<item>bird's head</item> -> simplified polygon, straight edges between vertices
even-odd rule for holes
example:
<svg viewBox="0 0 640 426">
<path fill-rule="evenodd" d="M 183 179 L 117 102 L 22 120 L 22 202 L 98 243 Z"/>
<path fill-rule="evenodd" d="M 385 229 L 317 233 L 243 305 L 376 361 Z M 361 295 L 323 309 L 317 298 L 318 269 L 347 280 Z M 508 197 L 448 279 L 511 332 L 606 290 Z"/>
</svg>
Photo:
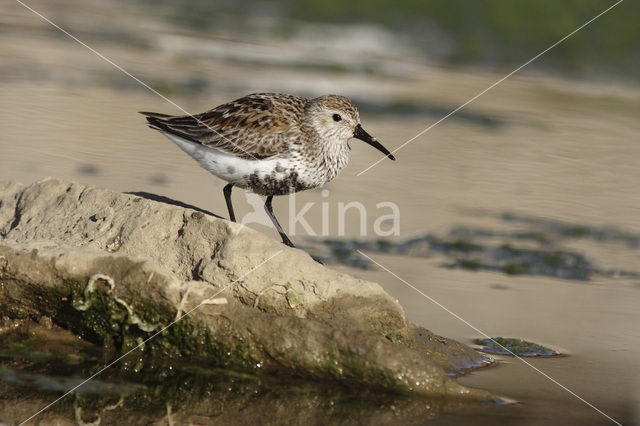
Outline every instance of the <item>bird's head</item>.
<svg viewBox="0 0 640 426">
<path fill-rule="evenodd" d="M 361 140 L 381 151 L 391 159 L 395 160 L 394 156 L 381 144 L 364 130 L 361 125 L 357 108 L 352 101 L 345 97 L 336 95 L 327 95 L 312 99 L 307 106 L 307 112 L 310 123 L 323 141 L 340 145 L 347 146 L 348 140 L 352 138 L 356 138 Z"/>
</svg>

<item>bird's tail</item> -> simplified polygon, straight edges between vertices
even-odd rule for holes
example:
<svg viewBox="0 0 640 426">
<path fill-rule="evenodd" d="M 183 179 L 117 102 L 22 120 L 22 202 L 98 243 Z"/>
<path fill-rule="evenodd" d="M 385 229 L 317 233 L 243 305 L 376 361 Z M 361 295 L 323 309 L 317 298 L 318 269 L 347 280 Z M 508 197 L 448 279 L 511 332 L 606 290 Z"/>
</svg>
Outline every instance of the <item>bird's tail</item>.
<svg viewBox="0 0 640 426">
<path fill-rule="evenodd" d="M 169 119 L 173 118 L 173 116 L 166 114 L 152 112 L 148 112 L 140 111 L 139 113 L 145 116 L 150 128 L 161 131 L 166 129 L 166 125 L 164 125 L 163 121 Z"/>
</svg>

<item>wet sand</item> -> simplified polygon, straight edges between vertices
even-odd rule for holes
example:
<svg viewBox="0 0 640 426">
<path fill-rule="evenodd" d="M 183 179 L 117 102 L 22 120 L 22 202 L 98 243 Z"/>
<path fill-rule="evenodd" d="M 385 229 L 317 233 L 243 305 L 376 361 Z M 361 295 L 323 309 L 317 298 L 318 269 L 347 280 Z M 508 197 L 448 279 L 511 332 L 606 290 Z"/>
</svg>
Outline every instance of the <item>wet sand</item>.
<svg viewBox="0 0 640 426">
<path fill-rule="evenodd" d="M 321 228 L 321 202 L 328 203 L 330 213 L 335 213 L 339 202 L 359 201 L 367 207 L 369 233 L 378 214 L 376 203 L 392 200 L 401 210 L 401 237 L 422 233 L 443 234 L 460 224 L 502 229 L 507 226 L 496 217 L 506 212 L 588 226 L 614 226 L 630 233 L 640 233 L 640 148 L 638 144 L 640 88 L 622 85 L 577 83 L 542 76 L 513 77 L 468 106 L 468 110 L 504 124 L 489 125 L 451 117 L 397 153 L 397 162 L 384 161 L 361 176 L 356 175 L 379 158 L 378 152 L 354 140 L 351 165 L 327 187 L 331 196 L 323 198 L 319 190 L 298 195 L 297 204 L 315 203 L 305 218 L 318 233 Z M 498 273 L 444 269 L 438 256 L 424 258 L 371 254 L 374 259 L 488 335 L 524 338 L 562 351 L 567 357 L 527 361 L 623 424 L 640 423 L 640 278 L 597 277 L 584 283 L 541 276 L 512 276 Z M 70 179 L 122 191 L 144 191 L 168 197 L 226 216 L 221 181 L 208 174 L 170 142 L 146 127 L 137 110 L 179 113 L 159 97 L 136 87 L 102 87 L 91 79 L 81 84 L 40 77 L 27 79 L 0 79 L 0 180 L 13 179 L 27 184 L 46 176 Z M 214 74 L 224 89 L 169 96 L 188 111 L 198 112 L 256 89 L 294 91 L 302 87 L 362 97 L 397 99 L 453 109 L 503 76 L 499 73 L 425 68 L 425 74 L 404 80 L 370 76 L 355 78 L 318 71 L 297 72 L 194 59 L 179 72 L 195 69 Z M 437 418 L 435 423 L 456 424 L 472 419 L 489 424 L 608 424 L 603 416 L 520 361 L 498 356 L 499 365 L 458 379 L 464 384 L 484 388 L 519 404 L 450 413 Z M 43 36 L 20 38 L 10 32 L 0 35 L 0 56 L 22 66 L 36 62 L 53 68 L 69 64 L 70 74 L 88 68 L 112 77 L 116 72 L 72 42 Z M 380 269 L 365 271 L 341 265 L 329 266 L 378 282 L 401 302 L 411 320 L 439 334 L 468 343 L 482 335 Z M 392 150 L 440 117 L 401 117 L 391 109 L 381 114 L 362 114 L 363 126 Z M 577 239 L 570 243 L 571 248 L 588 255 L 599 267 L 640 271 L 640 251 L 618 242 L 599 243 Z M 99 47 L 125 65 L 136 69 L 141 77 L 178 73 L 178 58 L 104 44 Z M 288 223 L 288 201 L 281 197 L 273 205 L 282 223 Z M 346 237 L 359 237 L 359 220 L 353 214 L 348 218 Z M 234 195 L 238 217 L 251 210 L 238 190 Z M 330 216 L 329 236 L 337 236 L 337 222 Z M 306 236 L 299 226 L 291 239 L 303 242 Z M 257 224 L 251 226 L 277 238 L 276 231 Z M 237 88 L 228 83 L 241 80 L 249 83 Z"/>
</svg>

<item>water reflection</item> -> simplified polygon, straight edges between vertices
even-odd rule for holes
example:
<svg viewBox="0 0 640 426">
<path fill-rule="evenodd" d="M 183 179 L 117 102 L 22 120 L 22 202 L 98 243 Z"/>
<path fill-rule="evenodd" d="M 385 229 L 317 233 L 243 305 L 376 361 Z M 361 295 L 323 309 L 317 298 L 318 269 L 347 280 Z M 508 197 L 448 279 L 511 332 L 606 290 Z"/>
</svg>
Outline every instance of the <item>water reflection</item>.
<svg viewBox="0 0 640 426">
<path fill-rule="evenodd" d="M 178 360 L 166 361 L 146 360 L 142 369 L 136 367 L 134 360 L 124 360 L 83 385 L 38 416 L 39 421 L 65 421 L 81 423 L 122 424 L 125 420 L 143 424 L 160 421 L 181 424 L 258 424 L 268 419 L 273 422 L 285 424 L 401 423 L 405 424 L 420 423 L 441 413 L 459 408 L 492 404 L 497 401 L 473 402 L 451 399 L 414 397 L 389 393 L 378 389 L 353 388 L 332 383 L 309 382 L 297 377 L 248 375 Z M 3 348 L 0 352 L 0 398 L 9 404 L 0 405 L 0 418 L 10 422 L 21 422 L 78 385 L 109 362 L 110 358 L 90 343 L 73 340 L 72 334 L 54 326 L 51 330 L 22 323 L 19 328 L 28 327 L 29 333 L 7 333 L 2 336 Z M 31 347 L 35 341 L 44 342 L 37 351 Z M 46 333 L 45 341 L 35 336 Z"/>
</svg>

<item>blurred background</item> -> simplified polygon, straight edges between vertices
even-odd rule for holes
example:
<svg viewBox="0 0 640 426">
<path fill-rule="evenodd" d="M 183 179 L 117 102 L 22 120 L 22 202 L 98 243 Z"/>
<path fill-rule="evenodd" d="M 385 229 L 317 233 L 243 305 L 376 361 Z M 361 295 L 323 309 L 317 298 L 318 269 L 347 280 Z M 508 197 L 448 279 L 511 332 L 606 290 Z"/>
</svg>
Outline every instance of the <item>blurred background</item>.
<svg viewBox="0 0 640 426">
<path fill-rule="evenodd" d="M 572 355 L 566 358 L 531 362 L 618 420 L 640 421 L 639 335 L 640 308 L 640 119 L 640 3 L 627 0 L 399 151 L 396 162 L 385 161 L 357 176 L 381 157 L 378 152 L 354 140 L 350 166 L 327 187 L 331 196 L 322 198 L 319 190 L 299 194 L 296 204 L 315 203 L 305 218 L 318 233 L 321 228 L 321 202 L 330 203 L 329 236 L 305 235 L 304 228 L 288 229 L 294 240 L 339 270 L 379 282 L 403 304 L 410 319 L 441 334 L 469 343 L 478 333 L 354 253 L 359 248 L 488 334 L 526 338 Z M 527 1 L 523 0 L 376 1 L 141 0 L 27 0 L 27 4 L 190 113 L 198 113 L 245 94 L 262 91 L 279 91 L 312 97 L 333 92 L 351 97 L 357 103 L 365 129 L 393 150 L 614 3 L 606 0 Z M 226 216 L 222 192 L 223 182 L 208 174 L 173 144 L 146 126 L 139 110 L 179 114 L 183 112 L 16 2 L 3 0 L 0 15 L 0 179 L 30 183 L 49 175 L 118 190 L 160 195 Z M 558 422 L 600 423 L 604 417 L 519 362 L 505 359 L 500 368 L 475 373 L 460 380 L 527 403 L 511 410 L 523 421 L 550 412 Z M 372 234 L 374 220 L 389 211 L 375 207 L 385 200 L 399 205 L 401 235 L 382 239 Z M 338 236 L 337 204 L 358 201 L 367 207 L 366 235 L 361 235 L 358 214 L 349 215 L 346 236 Z M 282 197 L 273 204 L 282 224 L 288 224 L 289 203 Z M 252 209 L 238 190 L 233 194 L 238 217 Z M 277 239 L 276 231 L 259 225 L 251 226 Z"/>
</svg>

